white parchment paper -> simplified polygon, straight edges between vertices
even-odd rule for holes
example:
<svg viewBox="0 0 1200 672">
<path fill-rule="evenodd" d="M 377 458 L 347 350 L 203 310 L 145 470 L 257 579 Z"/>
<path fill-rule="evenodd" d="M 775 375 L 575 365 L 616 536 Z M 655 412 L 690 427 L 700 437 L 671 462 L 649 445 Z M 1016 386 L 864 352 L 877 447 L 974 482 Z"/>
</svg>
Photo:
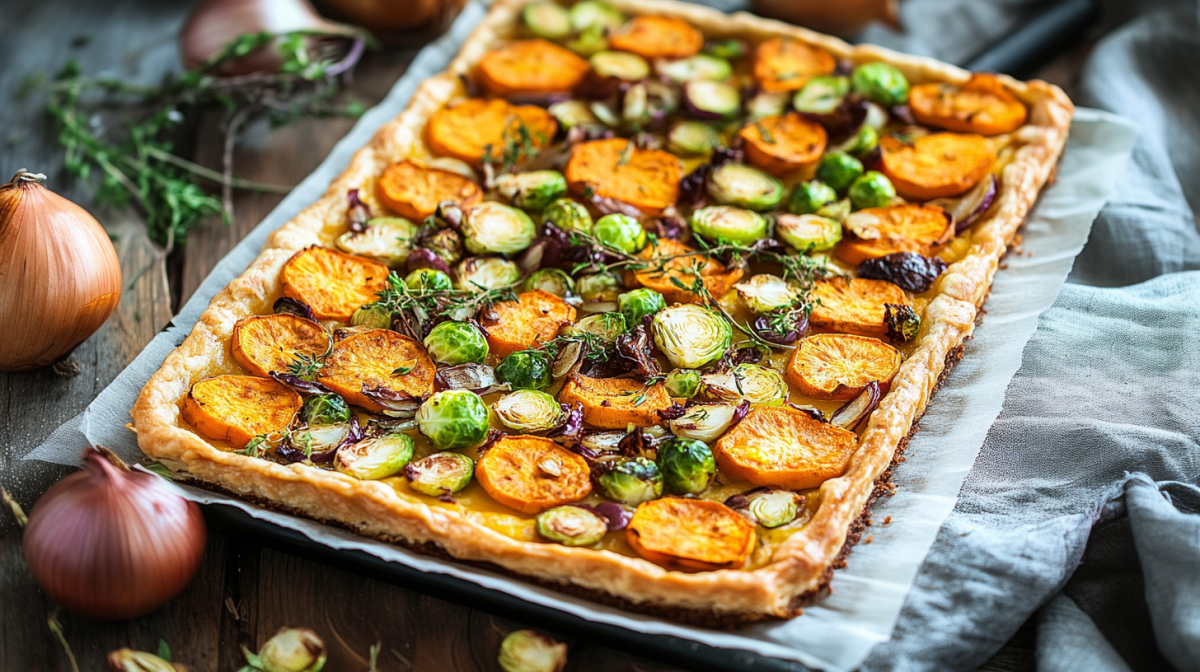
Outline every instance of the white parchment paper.
<svg viewBox="0 0 1200 672">
<path fill-rule="evenodd" d="M 967 345 L 966 353 L 931 404 L 895 478 L 898 493 L 875 504 L 870 543 L 859 543 L 849 558 L 849 567 L 834 574 L 832 595 L 794 620 L 761 624 L 730 632 L 707 630 L 609 608 L 481 569 L 421 555 L 330 526 L 273 512 L 199 489 L 186 488 L 187 495 L 198 502 L 238 507 L 255 517 L 296 531 L 331 548 L 358 550 L 423 571 L 445 574 L 593 621 L 645 633 L 670 635 L 720 647 L 742 649 L 827 670 L 849 670 L 860 664 L 875 644 L 888 639 L 914 576 L 949 511 L 1002 404 L 1006 388 L 1021 362 L 1022 349 L 1037 327 L 1038 315 L 1051 305 L 1131 149 L 1136 132 L 1131 122 L 1099 111 L 1079 109 L 1056 183 L 1046 191 L 1023 229 L 1025 255 L 1010 255 L 996 278 L 984 322 Z M 379 126 L 401 113 L 419 82 L 444 68 L 485 10 L 472 1 L 445 36 L 421 52 L 409 70 L 379 105 L 366 114 L 313 174 L 304 181 L 218 265 L 175 319 L 84 412 L 61 427 L 24 458 L 76 465 L 85 445 L 104 445 L 131 463 L 144 459 L 129 428 L 129 411 L 141 388 L 173 348 L 182 342 L 214 294 L 239 275 L 259 253 L 267 236 L 317 199 Z M 878 524 L 888 516 L 893 520 L 887 527 Z"/>
</svg>

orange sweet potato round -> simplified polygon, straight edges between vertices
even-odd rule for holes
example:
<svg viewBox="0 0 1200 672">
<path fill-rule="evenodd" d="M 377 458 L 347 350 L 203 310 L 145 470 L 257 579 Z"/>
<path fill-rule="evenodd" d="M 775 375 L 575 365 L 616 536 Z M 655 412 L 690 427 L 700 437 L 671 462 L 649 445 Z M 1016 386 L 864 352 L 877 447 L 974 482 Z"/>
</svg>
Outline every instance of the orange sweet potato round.
<svg viewBox="0 0 1200 672">
<path fill-rule="evenodd" d="M 320 247 L 313 246 L 298 252 L 284 264 L 280 275 L 284 295 L 307 304 L 318 319 L 349 322 L 355 310 L 376 298 L 377 294 L 385 288 L 389 270 L 384 263 Z"/>
<path fill-rule="evenodd" d="M 757 546 L 757 534 L 754 526 L 741 515 L 722 504 L 714 501 L 668 497 L 646 502 L 640 505 L 626 528 L 626 539 L 640 557 L 667 568 L 701 570 L 736 569 L 742 567 Z"/>
<path fill-rule="evenodd" d="M 564 173 L 572 193 L 582 196 L 589 189 L 598 196 L 616 199 L 631 205 L 648 214 L 657 215 L 664 209 L 674 205 L 678 197 L 681 172 L 679 161 L 675 156 L 665 151 L 637 148 L 631 139 L 613 138 L 576 144 Z"/>
<path fill-rule="evenodd" d="M 748 124 L 739 131 L 739 135 L 745 142 L 746 157 L 748 162 L 777 176 L 782 176 L 814 166 L 822 156 L 827 143 L 827 132 L 819 123 L 807 120 L 794 112 L 782 116 L 768 117 Z"/>
<path fill-rule="evenodd" d="M 299 394 L 273 379 L 236 375 L 221 375 L 200 380 L 192 385 L 182 407 L 182 418 L 200 434 L 208 439 L 227 442 L 239 449 L 245 447 L 255 436 L 287 429 L 302 405 L 302 400 Z"/>
<path fill-rule="evenodd" d="M 910 200 L 921 201 L 964 194 L 991 171 L 995 158 L 995 152 L 990 142 L 982 136 L 974 134 L 937 133 L 917 138 L 909 143 L 892 136 L 883 137 L 878 144 L 881 150 L 881 170 L 890 179 L 899 195 Z"/>
<path fill-rule="evenodd" d="M 487 91 L 496 96 L 505 97 L 524 94 L 568 93 L 576 87 L 590 68 L 588 62 L 571 51 L 543 39 L 529 39 L 512 42 L 498 49 L 486 53 L 479 62 L 476 72 L 477 79 Z"/>
<path fill-rule="evenodd" d="M 457 173 L 423 166 L 405 160 L 388 167 L 380 179 L 377 192 L 380 201 L 390 210 L 419 224 L 435 213 L 438 204 L 444 200 L 454 201 L 465 209 L 478 202 L 481 197 L 480 189 L 474 182 Z"/>
<path fill-rule="evenodd" d="M 704 46 L 704 34 L 681 19 L 662 16 L 644 15 L 635 17 L 611 35 L 609 40 L 610 48 L 634 53 L 648 59 L 662 58 L 667 59 L 684 58 L 697 54 Z"/>
<path fill-rule="evenodd" d="M 885 321 L 885 304 L 897 304 L 910 305 L 910 301 L 898 286 L 882 280 L 833 278 L 815 283 L 812 292 L 812 300 L 821 302 L 812 310 L 809 323 L 816 327 L 868 336 L 885 336 L 888 330 Z"/>
<path fill-rule="evenodd" d="M 431 116 L 426 126 L 426 141 L 430 150 L 436 155 L 453 157 L 478 166 L 487 158 L 497 164 L 504 160 L 506 152 L 519 163 L 551 143 L 557 129 L 557 122 L 545 109 L 529 105 L 514 106 L 501 99 L 469 99 L 457 105 L 440 109 Z"/>
<path fill-rule="evenodd" d="M 316 358 L 329 350 L 331 339 L 328 333 L 318 324 L 295 315 L 282 313 L 270 315 L 248 317 L 236 322 L 231 340 L 231 357 L 253 375 L 268 378 L 271 372 L 284 373 L 300 354 Z"/>
<path fill-rule="evenodd" d="M 1022 126 L 1027 118 L 1027 110 L 1024 104 L 1009 92 L 995 74 L 977 73 L 961 88 L 953 85 L 933 83 L 917 85 L 910 90 L 909 105 L 915 117 L 921 124 L 963 133 L 974 133 L 988 136 L 1011 132 Z"/>
<path fill-rule="evenodd" d="M 753 407 L 745 418 L 716 442 L 714 452 L 719 466 L 728 476 L 762 486 L 772 486 L 795 490 L 819 487 L 826 480 L 842 475 L 853 453 L 857 448 L 858 438 L 853 432 L 816 420 L 801 410 L 787 406 Z"/>
<path fill-rule="evenodd" d="M 595 427 L 607 429 L 624 429 L 631 424 L 642 428 L 661 423 L 657 411 L 666 409 L 674 403 L 661 382 L 647 388 L 641 381 L 628 378 L 597 379 L 573 373 L 560 391 L 558 398 L 561 403 L 571 405 L 577 402 L 582 404 L 584 422 Z"/>
<path fill-rule="evenodd" d="M 849 400 L 855 398 L 870 382 L 879 381 L 885 394 L 901 363 L 901 355 L 895 348 L 877 339 L 845 334 L 817 334 L 804 339 L 794 351 L 787 366 L 786 377 L 803 395 L 824 400 Z"/>
<path fill-rule="evenodd" d="M 663 262 L 661 268 L 656 265 L 648 269 L 631 274 L 633 282 L 662 294 L 667 303 L 700 303 L 703 299 L 689 290 L 678 287 L 672 280 L 673 277 L 689 287 L 693 284 L 695 277 L 692 269 L 696 263 L 700 263 L 700 273 L 706 288 L 713 297 L 719 298 L 729 291 L 741 278 L 745 272 L 740 268 L 728 269 L 719 261 L 703 255 L 680 257 Z M 697 251 L 678 241 L 664 238 L 647 247 L 639 254 L 643 259 L 650 260 L 687 254 Z"/>
<path fill-rule="evenodd" d="M 422 398 L 427 397 L 434 392 L 435 364 L 418 341 L 388 329 L 375 329 L 354 334 L 337 342 L 317 376 L 318 382 L 345 398 L 347 402 L 373 412 L 382 412 L 384 407 L 366 396 L 362 387 L 381 387 Z M 411 368 L 408 373 L 393 375 L 398 369 Z"/>
<path fill-rule="evenodd" d="M 500 301 L 481 314 L 481 323 L 489 333 L 487 339 L 490 352 L 501 358 L 517 351 L 531 348 L 542 342 L 549 341 L 557 336 L 560 328 L 573 322 L 577 311 L 557 296 L 541 290 L 532 290 L 518 294 L 518 301 Z"/>
<path fill-rule="evenodd" d="M 832 55 L 822 49 L 808 45 L 794 38 L 785 36 L 768 39 L 758 46 L 755 53 L 754 68 L 754 76 L 760 87 L 765 91 L 789 91 L 801 89 L 810 77 L 830 74 L 836 69 L 836 62 Z"/>
<path fill-rule="evenodd" d="M 583 499 L 591 492 L 590 468 L 586 460 L 548 439 L 530 436 L 507 436 L 487 449 L 476 465 L 475 475 L 486 492 L 500 504 L 527 514 L 535 514 L 547 509 Z"/>
<path fill-rule="evenodd" d="M 856 225 L 877 234 L 877 238 L 862 238 L 847 235 L 837 246 L 834 254 L 845 263 L 856 266 L 864 260 L 879 257 L 898 252 L 914 252 L 927 256 L 936 255 L 950 243 L 955 234 L 954 224 L 951 217 L 941 207 L 907 204 L 865 209 L 852 214 Z"/>
</svg>

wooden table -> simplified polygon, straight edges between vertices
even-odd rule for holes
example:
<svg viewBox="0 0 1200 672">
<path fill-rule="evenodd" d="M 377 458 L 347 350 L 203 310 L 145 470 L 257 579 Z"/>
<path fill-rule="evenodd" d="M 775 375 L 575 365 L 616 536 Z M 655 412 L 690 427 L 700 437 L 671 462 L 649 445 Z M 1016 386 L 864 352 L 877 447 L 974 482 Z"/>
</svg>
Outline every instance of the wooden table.
<svg viewBox="0 0 1200 672">
<path fill-rule="evenodd" d="M 502 636 L 521 624 L 210 532 L 206 556 L 196 577 L 180 596 L 149 616 L 122 622 L 102 622 L 63 613 L 58 617 L 82 670 L 102 670 L 107 652 L 124 646 L 155 651 L 161 638 L 170 644 L 176 659 L 202 672 L 233 672 L 243 663 L 240 647 L 256 648 L 282 626 L 308 627 L 319 633 L 329 647 L 328 671 L 366 670 L 369 646 L 381 643 L 378 670 L 462 671 L 499 669 L 494 659 Z M 281 200 L 280 196 L 240 192 L 234 197 L 235 224 L 209 221 L 190 234 L 187 245 L 165 255 L 148 240 L 137 211 L 92 210 L 114 237 L 126 284 L 118 309 L 104 327 L 74 352 L 77 375 L 60 375 L 49 369 L 0 375 L 0 482 L 28 509 L 49 486 L 71 471 L 67 468 L 19 459 L 65 421 L 80 412 L 166 324 L 220 259 Z M 64 173 L 55 130 L 41 111 L 41 96 L 14 101 L 17 86 L 31 73 L 53 74 L 71 55 L 80 59 L 87 74 L 117 74 L 152 82 L 177 66 L 175 35 L 191 4 L 136 0 L 95 3 L 74 0 L 56 3 L 12 3 L 0 28 L 0 146 L 0 177 L 7 178 L 20 167 L 48 174 L 48 187 L 82 204 L 90 204 L 90 188 Z M 0 513 L 0 670 L 67 671 L 71 666 L 45 620 L 57 607 L 36 587 L 24 563 L 18 528 L 5 510 Z M 294 185 L 311 172 L 353 123 L 347 119 L 307 121 L 271 133 L 264 125 L 249 128 L 240 136 L 234 172 L 253 181 Z M 370 105 L 382 98 L 416 55 L 420 36 L 412 44 L 369 54 L 356 71 L 351 93 Z M 664 670 L 673 669 L 590 642 L 575 642 L 568 671 Z M 220 164 L 221 135 L 215 115 L 194 125 L 186 155 L 213 168 Z M 1027 625 L 983 670 L 1033 670 L 1033 632 Z M 1069 80 L 1077 69 L 1078 55 L 1048 70 L 1057 81 Z"/>
</svg>

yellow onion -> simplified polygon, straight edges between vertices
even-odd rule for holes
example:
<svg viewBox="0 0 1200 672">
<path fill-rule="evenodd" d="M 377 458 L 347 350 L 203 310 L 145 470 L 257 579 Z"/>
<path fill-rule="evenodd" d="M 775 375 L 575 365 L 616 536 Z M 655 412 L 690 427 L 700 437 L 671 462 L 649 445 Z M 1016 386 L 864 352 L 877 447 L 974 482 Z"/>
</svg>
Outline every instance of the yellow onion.
<svg viewBox="0 0 1200 672">
<path fill-rule="evenodd" d="M 95 219 L 81 207 L 41 186 L 46 176 L 19 170 L 10 183 L 0 186 L 0 371 L 22 370 L 50 364 L 65 355 L 96 331 L 115 309 L 121 292 L 121 272 L 116 253 L 106 232 Z"/>
<path fill-rule="evenodd" d="M 26 561 L 37 583 L 52 598 L 68 610 L 88 616 L 107 619 L 133 618 L 153 611 L 181 592 L 197 571 L 206 545 L 205 525 L 198 506 L 175 493 L 161 478 L 148 473 L 131 471 L 111 453 L 102 449 L 89 449 L 84 456 L 84 469 L 61 480 L 42 496 L 31 511 L 23 542 Z"/>
</svg>

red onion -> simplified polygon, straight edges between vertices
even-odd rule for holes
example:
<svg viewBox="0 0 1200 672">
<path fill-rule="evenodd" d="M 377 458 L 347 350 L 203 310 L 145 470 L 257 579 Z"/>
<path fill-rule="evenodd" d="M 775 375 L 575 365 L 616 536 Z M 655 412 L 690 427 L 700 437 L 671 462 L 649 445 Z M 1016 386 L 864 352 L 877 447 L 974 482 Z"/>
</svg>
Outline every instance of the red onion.
<svg viewBox="0 0 1200 672">
<path fill-rule="evenodd" d="M 104 619 L 126 619 L 152 612 L 182 591 L 197 571 L 206 545 L 205 525 L 198 506 L 175 494 L 158 476 L 128 470 L 109 450 L 89 448 L 84 457 L 84 469 L 61 480 L 47 491 L 33 507 L 24 535 L 24 553 L 32 575 L 45 592 L 69 611 Z"/>
</svg>

